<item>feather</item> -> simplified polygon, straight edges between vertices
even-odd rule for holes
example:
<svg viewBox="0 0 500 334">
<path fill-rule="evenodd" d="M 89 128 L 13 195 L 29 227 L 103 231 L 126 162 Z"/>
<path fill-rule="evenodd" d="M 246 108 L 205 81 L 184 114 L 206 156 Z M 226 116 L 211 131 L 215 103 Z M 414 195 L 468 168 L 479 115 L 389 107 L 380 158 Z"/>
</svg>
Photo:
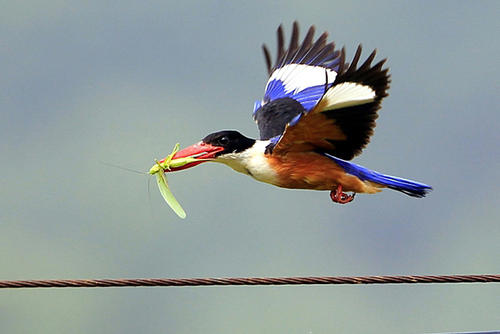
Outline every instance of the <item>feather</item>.
<svg viewBox="0 0 500 334">
<path fill-rule="evenodd" d="M 382 174 L 359 165 L 338 158 L 329 154 L 324 154 L 344 169 L 346 173 L 353 175 L 359 178 L 360 180 L 373 182 L 404 193 L 410 196 L 417 197 L 424 197 L 428 192 L 432 190 L 432 187 L 428 185 L 414 181 L 388 175 Z"/>
</svg>

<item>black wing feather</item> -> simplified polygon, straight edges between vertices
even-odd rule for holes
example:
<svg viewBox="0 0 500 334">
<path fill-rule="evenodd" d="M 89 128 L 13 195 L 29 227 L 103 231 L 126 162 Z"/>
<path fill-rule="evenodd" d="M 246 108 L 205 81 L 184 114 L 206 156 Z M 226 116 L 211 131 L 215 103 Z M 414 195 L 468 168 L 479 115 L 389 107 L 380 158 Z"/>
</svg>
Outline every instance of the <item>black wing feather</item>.
<svg viewBox="0 0 500 334">
<path fill-rule="evenodd" d="M 377 111 L 381 108 L 381 100 L 388 95 L 387 92 L 390 82 L 390 78 L 387 68 L 383 69 L 382 68 L 387 59 L 380 60 L 375 66 L 370 65 L 377 54 L 375 49 L 358 69 L 357 67 L 363 46 L 359 45 L 352 62 L 346 70 L 341 69 L 334 83 L 334 86 L 344 82 L 353 82 L 369 86 L 375 91 L 376 96 L 374 101 L 370 103 L 338 109 L 321 111 L 324 115 L 333 120 L 346 136 L 346 140 L 339 141 L 329 140 L 335 148 L 328 153 L 345 160 L 349 160 L 360 153 L 368 143 L 376 125 L 376 120 L 378 117 Z"/>
<path fill-rule="evenodd" d="M 291 38 L 287 49 L 285 49 L 284 36 L 282 25 L 279 26 L 277 32 L 277 53 L 274 65 L 272 63 L 270 53 L 266 45 L 263 45 L 263 50 L 269 75 L 270 75 L 277 69 L 291 63 L 298 64 L 308 64 L 316 66 L 322 66 L 330 69 L 335 70 L 339 63 L 335 63 L 333 67 L 325 63 L 332 61 L 340 56 L 339 52 L 334 52 L 335 46 L 333 42 L 326 44 L 328 33 L 324 32 L 314 43 L 312 43 L 315 31 L 315 27 L 311 25 L 302 43 L 299 46 L 299 25 L 295 20 L 293 27 Z M 330 55 L 326 54 L 330 51 Z"/>
</svg>

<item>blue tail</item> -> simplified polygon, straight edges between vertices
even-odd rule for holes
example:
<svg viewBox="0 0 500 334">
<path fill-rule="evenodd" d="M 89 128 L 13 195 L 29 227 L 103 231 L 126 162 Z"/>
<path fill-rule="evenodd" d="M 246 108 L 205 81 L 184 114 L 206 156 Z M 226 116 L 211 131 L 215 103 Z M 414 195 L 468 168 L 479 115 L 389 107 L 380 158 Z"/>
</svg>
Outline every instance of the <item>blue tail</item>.
<svg viewBox="0 0 500 334">
<path fill-rule="evenodd" d="M 355 176 L 364 181 L 366 180 L 380 184 L 414 197 L 424 197 L 432 188 L 431 186 L 413 181 L 397 177 L 386 175 L 370 170 L 366 168 L 325 153 L 326 156 L 334 161 L 348 173 Z"/>
</svg>

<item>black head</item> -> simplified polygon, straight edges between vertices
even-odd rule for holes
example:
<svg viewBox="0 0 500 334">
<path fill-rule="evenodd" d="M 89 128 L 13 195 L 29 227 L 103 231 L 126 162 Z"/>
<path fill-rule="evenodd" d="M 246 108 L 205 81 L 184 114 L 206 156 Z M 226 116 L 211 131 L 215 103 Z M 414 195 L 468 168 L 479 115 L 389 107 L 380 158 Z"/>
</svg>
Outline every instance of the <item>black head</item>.
<svg viewBox="0 0 500 334">
<path fill-rule="evenodd" d="M 214 156 L 217 156 L 229 153 L 238 153 L 246 150 L 254 145 L 256 141 L 253 139 L 244 136 L 240 133 L 236 131 L 230 130 L 226 130 L 222 131 L 216 132 L 205 137 L 202 141 L 204 143 L 219 147 L 225 148 Z"/>
</svg>

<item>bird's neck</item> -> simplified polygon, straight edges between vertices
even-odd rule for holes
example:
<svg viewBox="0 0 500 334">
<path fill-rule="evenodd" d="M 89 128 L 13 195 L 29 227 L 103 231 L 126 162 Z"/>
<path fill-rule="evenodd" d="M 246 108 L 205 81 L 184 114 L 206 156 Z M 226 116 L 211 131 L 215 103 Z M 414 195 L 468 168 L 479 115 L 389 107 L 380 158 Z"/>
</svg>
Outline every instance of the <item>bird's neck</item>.
<svg viewBox="0 0 500 334">
<path fill-rule="evenodd" d="M 266 147 L 270 144 L 270 140 L 256 140 L 255 144 L 249 148 L 241 152 L 225 154 L 218 157 L 215 161 L 227 165 L 238 172 L 249 175 L 260 181 L 274 184 L 276 179 L 276 174 L 269 164 L 268 158 L 265 153 Z"/>
</svg>

